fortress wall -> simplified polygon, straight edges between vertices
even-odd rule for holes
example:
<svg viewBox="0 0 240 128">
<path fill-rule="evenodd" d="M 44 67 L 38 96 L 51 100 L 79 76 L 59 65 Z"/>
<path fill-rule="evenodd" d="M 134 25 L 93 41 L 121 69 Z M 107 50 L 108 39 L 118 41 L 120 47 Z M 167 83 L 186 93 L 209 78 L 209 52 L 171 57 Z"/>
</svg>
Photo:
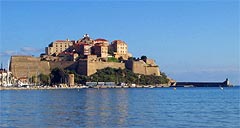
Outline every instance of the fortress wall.
<svg viewBox="0 0 240 128">
<path fill-rule="evenodd" d="M 133 66 L 133 61 L 129 60 L 125 61 L 125 67 L 130 70 L 132 70 Z"/>
<path fill-rule="evenodd" d="M 10 70 L 13 74 L 15 76 L 18 78 L 21 77 L 30 77 L 38 75 L 41 73 L 44 74 L 49 74 L 50 72 L 50 67 L 49 62 L 44 61 L 40 61 L 40 58 L 38 58 L 30 56 L 13 56 L 11 57 L 10 66 Z"/>
<path fill-rule="evenodd" d="M 146 74 L 147 72 L 146 68 L 146 64 L 144 62 L 140 61 L 133 61 L 133 65 L 132 70 L 134 73 L 142 74 Z"/>
<path fill-rule="evenodd" d="M 145 68 L 147 68 L 146 72 L 147 70 L 146 75 L 153 75 L 160 76 L 160 74 L 159 67 L 157 66 L 151 66 L 153 67 L 149 66 Z"/>
<path fill-rule="evenodd" d="M 76 70 L 78 74 L 83 75 L 87 75 L 87 60 L 81 60 L 83 61 L 78 61 L 78 63 L 77 70 Z"/>
<path fill-rule="evenodd" d="M 102 69 L 108 67 L 115 68 L 119 69 L 117 68 L 125 69 L 125 64 L 123 63 L 109 62 L 88 62 L 87 69 L 87 75 L 89 76 L 97 72 L 97 69 Z"/>
<path fill-rule="evenodd" d="M 126 68 L 127 68 L 131 70 L 135 73 L 147 75 L 153 75 L 160 76 L 160 71 L 158 66 L 149 66 L 143 61 L 138 61 L 128 60 L 128 62 L 127 60 L 125 64 Z M 150 64 L 155 65 L 155 63 L 152 63 L 155 61 L 151 61 L 153 62 Z"/>
<path fill-rule="evenodd" d="M 129 69 L 136 73 L 148 75 L 154 75 L 154 74 L 158 76 L 160 75 L 159 67 L 157 66 L 148 66 L 145 62 L 141 61 L 127 61 L 126 63 L 106 62 L 97 62 L 95 61 L 93 62 L 85 60 L 77 61 L 79 62 L 67 61 L 52 62 L 44 61 L 40 61 L 40 58 L 38 58 L 30 56 L 13 56 L 11 57 L 10 70 L 16 78 L 23 77 L 30 77 L 38 75 L 41 73 L 44 74 L 49 74 L 51 70 L 52 69 L 58 67 L 58 68 L 74 70 L 81 75 L 85 75 L 89 76 L 95 73 L 96 73 L 97 69 L 102 69 L 108 67 L 125 69 L 125 66 Z"/>
<path fill-rule="evenodd" d="M 69 68 L 73 68 L 73 71 L 75 69 L 77 65 L 76 65 L 74 61 L 50 61 L 49 64 L 50 64 L 50 68 L 51 70 L 55 68 L 59 68 L 64 69 Z"/>
</svg>

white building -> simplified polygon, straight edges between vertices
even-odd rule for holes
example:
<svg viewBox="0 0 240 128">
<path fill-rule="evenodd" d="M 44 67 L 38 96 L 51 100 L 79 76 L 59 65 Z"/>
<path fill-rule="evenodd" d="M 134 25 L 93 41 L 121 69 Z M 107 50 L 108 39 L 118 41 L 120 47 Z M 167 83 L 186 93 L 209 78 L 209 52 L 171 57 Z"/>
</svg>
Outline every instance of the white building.
<svg viewBox="0 0 240 128">
<path fill-rule="evenodd" d="M 13 77 L 12 72 L 7 71 L 4 69 L 0 69 L 0 86 L 12 86 L 13 82 L 14 82 L 14 78 Z"/>
</svg>

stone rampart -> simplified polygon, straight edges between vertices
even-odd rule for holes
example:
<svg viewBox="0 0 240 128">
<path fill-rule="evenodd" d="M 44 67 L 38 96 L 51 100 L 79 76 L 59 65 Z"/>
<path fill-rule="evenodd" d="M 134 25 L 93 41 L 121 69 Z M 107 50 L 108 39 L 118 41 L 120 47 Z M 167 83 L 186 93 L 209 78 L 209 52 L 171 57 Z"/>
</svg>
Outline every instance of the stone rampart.
<svg viewBox="0 0 240 128">
<path fill-rule="evenodd" d="M 146 75 L 151 75 L 160 76 L 160 74 L 159 67 L 157 66 L 147 66 L 146 69 Z"/>
<path fill-rule="evenodd" d="M 85 75 L 89 76 L 97 72 L 98 69 L 103 69 L 107 67 L 116 68 L 120 68 L 125 69 L 125 64 L 123 63 L 109 62 L 93 61 L 81 60 L 79 61 L 78 62 L 77 67 L 77 71 L 76 69 L 77 73 L 79 73 L 81 75 Z"/>
<path fill-rule="evenodd" d="M 55 68 L 66 69 L 75 70 L 77 67 L 77 62 L 71 61 L 49 61 L 50 66 L 50 70 L 54 69 Z"/>
<path fill-rule="evenodd" d="M 40 58 L 29 56 L 12 56 L 10 62 L 10 70 L 13 74 L 14 76 L 18 78 L 21 77 L 30 77 L 39 75 L 40 73 L 45 74 L 49 74 L 50 72 L 50 67 L 49 62 L 45 61 L 40 61 Z"/>
<path fill-rule="evenodd" d="M 123 63 L 109 62 L 88 62 L 87 69 L 87 75 L 89 76 L 97 72 L 98 69 L 103 69 L 107 67 L 115 68 L 119 69 L 117 68 L 125 69 L 125 64 Z"/>
<path fill-rule="evenodd" d="M 137 61 L 131 60 L 129 60 L 125 62 L 125 64 L 126 68 L 127 68 L 133 71 L 134 73 L 148 75 L 153 75 L 160 76 L 159 66 L 158 68 L 158 66 L 154 64 L 156 66 L 151 66 L 152 64 L 151 65 L 147 64 L 142 60 Z"/>
<path fill-rule="evenodd" d="M 87 75 L 88 74 L 87 67 L 87 60 L 80 60 L 79 62 L 78 60 L 78 65 L 77 70 L 76 70 L 78 74 L 83 75 Z"/>
<path fill-rule="evenodd" d="M 98 69 L 102 69 L 107 67 L 116 68 L 120 68 L 125 69 L 125 67 L 131 70 L 135 73 L 147 75 L 155 75 L 159 76 L 160 74 L 159 68 L 156 64 L 156 66 L 152 66 L 147 64 L 143 61 L 142 60 L 138 61 L 129 60 L 124 63 L 110 62 L 93 61 L 85 60 L 80 60 L 76 62 L 72 61 L 41 61 L 40 58 L 29 56 L 11 56 L 10 70 L 13 74 L 15 76 L 18 78 L 21 77 L 30 77 L 39 75 L 40 73 L 45 74 L 49 74 L 51 70 L 57 67 L 57 68 L 73 70 L 80 74 L 81 75 L 85 75 L 89 76 L 97 72 Z"/>
</svg>

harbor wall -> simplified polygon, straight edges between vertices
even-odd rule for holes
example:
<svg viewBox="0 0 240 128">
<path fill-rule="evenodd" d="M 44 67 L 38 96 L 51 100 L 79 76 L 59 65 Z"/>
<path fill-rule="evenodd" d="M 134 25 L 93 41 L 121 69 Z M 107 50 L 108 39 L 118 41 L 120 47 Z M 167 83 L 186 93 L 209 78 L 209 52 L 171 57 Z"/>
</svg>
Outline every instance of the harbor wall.
<svg viewBox="0 0 240 128">
<path fill-rule="evenodd" d="M 176 82 L 176 85 L 173 86 L 180 87 L 227 87 L 232 86 L 227 78 L 224 82 Z"/>
</svg>

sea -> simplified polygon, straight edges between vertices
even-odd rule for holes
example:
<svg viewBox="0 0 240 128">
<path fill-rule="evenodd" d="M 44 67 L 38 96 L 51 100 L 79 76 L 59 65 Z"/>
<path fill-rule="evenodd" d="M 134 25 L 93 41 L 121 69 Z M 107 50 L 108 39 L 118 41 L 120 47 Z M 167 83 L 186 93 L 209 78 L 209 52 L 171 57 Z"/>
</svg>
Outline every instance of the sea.
<svg viewBox="0 0 240 128">
<path fill-rule="evenodd" d="M 0 127 L 5 128 L 71 128 L 69 127 L 77 128 L 81 127 L 94 128 L 116 128 L 120 127 L 147 128 L 240 128 L 240 87 L 230 87 L 221 89 L 217 87 L 198 88 L 169 88 L 133 88 L 111 89 L 96 89 L 92 88 L 88 89 L 69 89 L 47 90 L 4 90 L 0 91 Z"/>
</svg>

